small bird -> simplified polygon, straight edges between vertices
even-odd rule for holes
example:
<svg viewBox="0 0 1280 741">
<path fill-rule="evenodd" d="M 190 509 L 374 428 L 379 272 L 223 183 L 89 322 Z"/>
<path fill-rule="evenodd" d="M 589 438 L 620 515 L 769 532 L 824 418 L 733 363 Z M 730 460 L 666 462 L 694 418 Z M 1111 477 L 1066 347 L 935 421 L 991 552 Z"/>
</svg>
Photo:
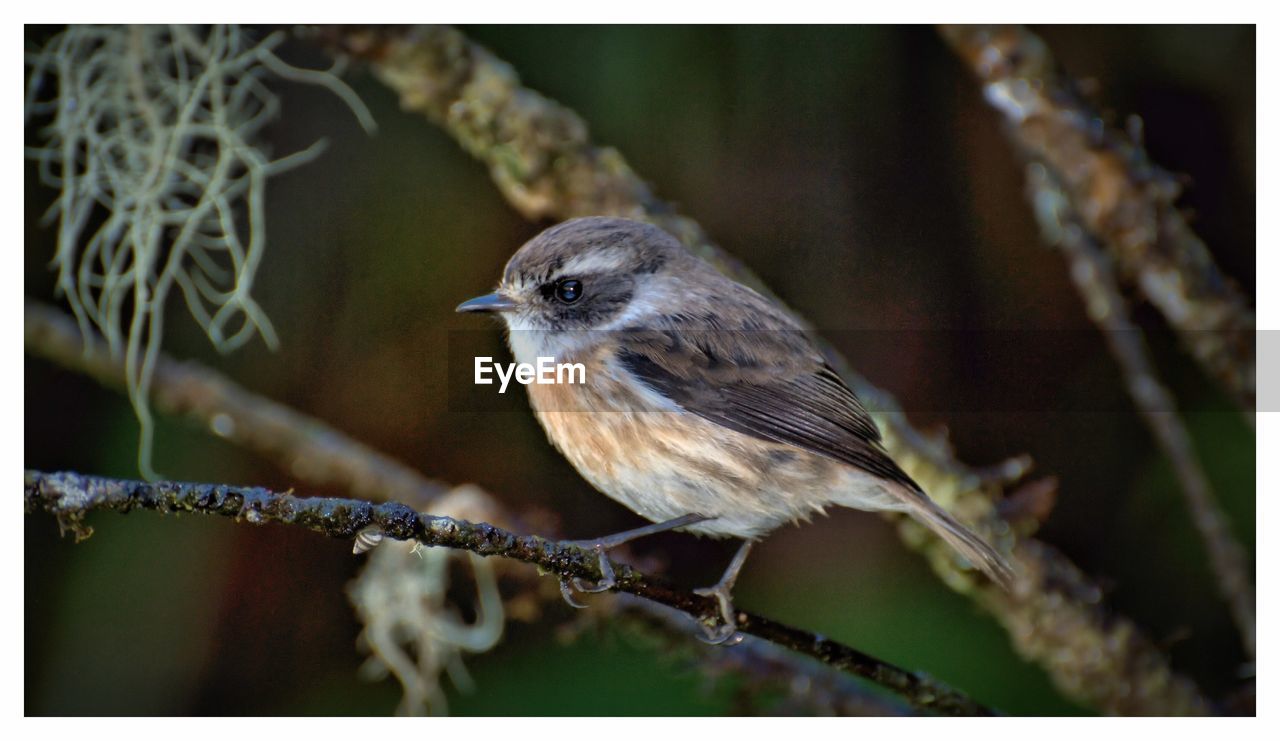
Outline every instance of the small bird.
<svg viewBox="0 0 1280 741">
<path fill-rule="evenodd" d="M 594 487 L 655 524 L 584 543 L 599 553 L 603 580 L 588 592 L 614 586 L 605 551 L 639 537 L 674 529 L 715 537 L 736 537 L 744 541 L 717 584 L 697 592 L 717 599 L 723 622 L 708 633 L 716 643 L 736 633 L 731 591 L 753 544 L 771 531 L 836 505 L 863 510 L 904 512 L 921 522 L 992 579 L 1008 589 L 1014 573 L 1002 555 L 941 508 L 887 455 L 874 421 L 793 318 L 775 302 L 723 275 L 657 226 L 622 218 L 577 218 L 549 228 L 522 246 L 508 262 L 496 292 L 459 304 L 457 312 L 495 312 L 506 322 L 508 344 L 517 362 L 535 365 L 544 357 L 585 366 L 584 383 L 528 384 L 531 407 L 552 443 Z"/>
</svg>

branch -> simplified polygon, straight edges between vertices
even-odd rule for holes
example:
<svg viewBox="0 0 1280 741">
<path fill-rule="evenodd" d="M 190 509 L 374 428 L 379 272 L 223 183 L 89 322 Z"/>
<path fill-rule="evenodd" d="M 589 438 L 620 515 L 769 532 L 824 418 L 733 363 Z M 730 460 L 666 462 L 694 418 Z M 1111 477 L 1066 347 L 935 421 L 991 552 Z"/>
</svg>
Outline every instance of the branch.
<svg viewBox="0 0 1280 741">
<path fill-rule="evenodd" d="M 1210 565 L 1251 659 L 1255 652 L 1256 635 L 1254 594 L 1244 549 L 1234 538 L 1176 410 L 1175 400 L 1158 379 L 1139 330 L 1131 320 L 1112 265 L 1118 264 L 1170 321 L 1199 360 L 1214 371 L 1253 408 L 1254 317 L 1234 285 L 1220 274 L 1203 243 L 1192 233 L 1173 204 L 1179 190 L 1171 177 L 1150 163 L 1141 148 L 1113 130 L 1096 127 L 1100 117 L 1077 96 L 1069 81 L 1056 73 L 1050 52 L 1041 40 L 1022 27 L 942 27 L 941 33 L 984 82 L 987 100 L 1006 116 L 1010 138 L 1026 160 L 1029 193 L 1046 242 L 1060 246 L 1071 265 L 1070 274 L 1125 377 L 1130 394 L 1161 449 L 1172 463 L 1193 520 L 1208 550 Z"/>
<path fill-rule="evenodd" d="M 279 462 L 291 475 L 318 486 L 337 485 L 360 497 L 381 500 L 400 500 L 426 504 L 450 487 L 428 479 L 402 463 L 352 439 L 321 422 L 264 397 L 249 392 L 213 370 L 193 362 L 179 362 L 161 353 L 157 357 L 152 385 L 152 400 L 163 413 L 192 418 L 207 430 Z M 110 389 L 124 390 L 126 381 L 124 361 L 112 355 L 101 338 L 91 335 L 86 346 L 76 323 L 57 309 L 26 299 L 24 311 L 26 351 L 89 376 Z"/>
<path fill-rule="evenodd" d="M 1140 143 L 1098 123 L 1104 119 L 1078 95 L 1070 81 L 1058 72 L 1048 47 L 1036 36 L 1021 26 L 942 26 L 941 35 L 983 83 L 986 100 L 1004 116 L 1011 136 L 1028 157 L 1041 163 L 1053 173 L 1084 228 L 1108 251 L 1124 278 L 1135 285 L 1179 334 L 1182 342 L 1206 371 L 1219 380 L 1246 410 L 1255 410 L 1255 314 L 1239 288 L 1219 270 L 1205 244 L 1190 228 L 1174 203 L 1182 190 L 1173 177 L 1150 162 Z"/>
<path fill-rule="evenodd" d="M 422 114 L 488 167 L 495 184 L 513 206 L 529 219 L 563 219 L 586 215 L 616 215 L 646 220 L 666 229 L 724 273 L 770 296 L 769 289 L 737 260 L 712 243 L 700 226 L 654 195 L 616 150 L 591 143 L 583 120 L 571 110 L 523 86 L 512 67 L 455 29 L 440 27 L 326 28 L 318 34 L 334 50 L 367 61 L 374 75 L 399 95 L 402 108 Z M 974 525 L 983 536 L 1010 549 L 1020 578 L 1011 595 L 979 580 L 934 537 L 908 519 L 899 527 L 907 545 L 925 552 L 938 576 L 952 588 L 977 600 L 1003 624 L 1023 656 L 1042 665 L 1065 695 L 1110 714 L 1205 714 L 1209 706 L 1191 681 L 1174 673 L 1159 650 L 1131 622 L 1107 611 L 1099 602 L 1102 591 L 1057 550 L 1021 534 L 998 514 L 994 500 L 1030 467 L 1018 458 L 991 474 L 958 461 L 945 441 L 931 439 L 912 427 L 892 397 L 854 372 L 831 346 L 823 346 L 830 362 L 875 415 L 892 456 L 943 506 Z"/>
<path fill-rule="evenodd" d="M 911 707 L 894 697 L 872 692 L 870 687 L 839 671 L 795 672 L 798 661 L 819 666 L 809 658 L 799 656 L 775 644 L 750 637 L 730 650 L 697 641 L 688 641 L 687 619 L 683 614 L 659 604 L 625 594 L 617 595 L 615 614 L 628 618 L 626 627 L 641 630 L 659 641 L 664 655 L 677 655 L 697 651 L 694 660 L 712 677 L 728 675 L 736 678 L 734 714 L 747 715 L 760 712 L 759 697 L 779 698 L 767 711 L 772 715 L 876 716 L 899 716 L 910 713 Z"/>
<path fill-rule="evenodd" d="M 1255 598 L 1244 549 L 1233 536 L 1225 515 L 1218 505 L 1170 392 L 1162 385 L 1152 363 L 1141 331 L 1131 320 L 1109 258 L 1081 226 L 1063 191 L 1045 168 L 1034 163 L 1028 166 L 1028 188 L 1045 241 L 1061 248 L 1070 263 L 1070 275 L 1085 302 L 1088 315 L 1097 324 L 1123 372 L 1129 392 L 1157 442 L 1171 462 L 1184 492 L 1193 521 L 1207 546 L 1210 564 L 1219 588 L 1228 605 L 1250 659 L 1256 652 Z"/>
<path fill-rule="evenodd" d="M 420 513 L 403 504 L 392 502 L 378 504 L 354 499 L 301 498 L 256 487 L 121 480 L 66 472 L 50 474 L 27 470 L 24 476 L 24 507 L 29 514 L 39 508 L 57 517 L 61 527 L 81 539 L 91 532 L 83 522 L 89 511 L 102 510 L 126 513 L 135 509 L 220 515 L 260 525 L 269 522 L 300 526 L 334 538 L 353 539 L 364 527 L 377 527 L 386 537 L 469 551 L 482 556 L 499 556 L 529 563 L 556 575 L 563 583 L 576 577 L 594 581 L 602 579 L 596 552 L 576 545 L 532 536 L 522 536 L 488 524 Z M 946 715 L 992 715 L 992 711 L 957 691 L 931 679 L 900 668 L 834 641 L 741 610 L 735 614 L 737 629 L 810 657 L 837 669 L 867 679 L 899 695 L 916 708 Z M 676 589 L 621 563 L 612 563 L 617 582 L 616 590 L 671 607 L 711 626 L 718 620 L 719 606 L 715 599 Z"/>
</svg>

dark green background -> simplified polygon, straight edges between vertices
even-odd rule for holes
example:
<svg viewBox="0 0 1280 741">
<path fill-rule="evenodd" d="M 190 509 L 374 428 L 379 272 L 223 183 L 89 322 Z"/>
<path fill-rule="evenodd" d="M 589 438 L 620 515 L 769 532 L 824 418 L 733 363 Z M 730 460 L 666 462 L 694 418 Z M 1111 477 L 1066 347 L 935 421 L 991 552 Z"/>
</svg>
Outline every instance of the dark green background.
<svg viewBox="0 0 1280 741">
<path fill-rule="evenodd" d="M 1024 451 L 1061 481 L 1061 496 L 1043 536 L 1107 586 L 1109 603 L 1166 645 L 1175 665 L 1216 696 L 1233 688 L 1243 656 L 1168 466 L 1125 401 L 1116 369 L 1066 277 L 1062 257 L 1041 245 L 1023 196 L 1019 165 L 973 80 L 927 27 L 479 27 L 467 32 L 515 66 L 529 85 L 581 113 L 597 142 L 617 146 L 638 172 L 831 337 L 857 368 L 900 398 L 918 426 L 949 429 L 962 460 L 984 465 Z M 527 223 L 505 204 L 482 167 L 368 76 L 350 77 L 382 128 L 369 139 L 340 104 L 322 91 L 280 83 L 284 115 L 266 131 L 275 153 L 288 153 L 326 136 L 332 145 L 320 160 L 271 182 L 268 192 L 269 245 L 254 290 L 283 339 L 277 354 L 258 344 L 219 358 L 175 301 L 166 330 L 168 351 L 212 363 L 251 389 L 312 414 L 440 479 L 479 483 L 516 510 L 535 505 L 558 515 L 565 535 L 583 537 L 637 525 L 637 518 L 590 489 L 548 445 L 517 392 L 506 395 L 502 411 L 470 411 L 449 403 L 447 368 L 450 330 L 480 332 L 494 355 L 504 357 L 498 328 L 451 312 L 456 303 L 491 287 L 509 253 L 545 225 Z M 287 529 L 141 514 L 94 517 L 95 537 L 76 547 L 43 515 L 25 518 L 25 707 L 27 714 L 384 714 L 398 702 L 398 686 L 357 680 L 356 622 L 342 590 L 361 564 L 346 544 Z M 1039 669 L 1020 661 L 999 626 L 940 584 L 881 519 L 844 511 L 804 527 L 783 529 L 756 551 L 737 590 L 741 606 L 832 636 L 906 667 L 923 670 L 1011 713 L 1075 713 Z M 1117 117 L 1141 115 L 1152 159 L 1191 180 L 1184 203 L 1223 269 L 1253 295 L 1255 244 L 1255 33 L 1251 27 L 1060 27 L 1039 29 L 1067 71 L 1099 82 L 1099 103 Z M 728 692 L 626 635 L 592 635 L 568 646 L 553 638 L 567 608 L 536 625 L 514 625 L 498 649 L 468 661 L 479 690 L 451 696 L 453 712 L 473 714 L 676 714 L 729 712 Z M 25 463 L 30 468 L 134 476 L 137 426 L 126 400 L 60 368 L 26 360 Z M 1170 342 L 1159 340 L 1157 352 L 1237 534 L 1253 548 L 1255 487 L 1253 433 Z M 161 418 L 155 459 L 171 478 L 288 487 L 296 483 L 273 466 L 194 428 Z M 27 166 L 25 257 L 27 294 L 51 300 L 51 232 L 37 222 L 50 197 Z M 673 535 L 636 547 L 669 558 L 672 578 L 691 585 L 711 580 L 728 558 L 728 545 Z M 293 43 L 282 52 L 295 64 L 325 64 L 313 48 Z M 1001 397 L 994 377 L 1018 384 L 1018 404 L 986 404 Z M 1158 316 L 1142 308 L 1139 321 L 1158 329 Z"/>
</svg>

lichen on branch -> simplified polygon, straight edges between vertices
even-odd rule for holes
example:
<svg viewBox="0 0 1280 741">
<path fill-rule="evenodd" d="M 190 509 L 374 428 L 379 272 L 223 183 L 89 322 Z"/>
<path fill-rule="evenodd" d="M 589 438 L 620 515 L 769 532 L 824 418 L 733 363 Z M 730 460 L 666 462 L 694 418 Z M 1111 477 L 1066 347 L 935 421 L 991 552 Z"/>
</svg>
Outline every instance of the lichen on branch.
<svg viewBox="0 0 1280 741">
<path fill-rule="evenodd" d="M 139 467 L 145 477 L 155 477 L 151 457 L 153 430 L 149 393 L 162 340 L 166 299 L 175 288 L 182 296 L 191 315 L 220 351 L 231 351 L 258 335 L 273 349 L 278 343 L 272 324 L 251 291 L 266 245 L 265 187 L 269 178 L 316 158 L 324 142 L 275 160 L 266 153 L 259 131 L 279 113 L 279 101 L 266 83 L 272 76 L 326 86 L 351 107 L 367 131 L 375 127 L 366 108 L 340 78 L 326 71 L 294 69 L 272 52 L 287 37 L 281 31 L 259 39 L 239 26 L 72 25 L 26 56 L 28 71 L 24 117 L 27 124 L 48 120 L 36 130 L 40 144 L 25 151 L 37 163 L 41 182 L 59 192 L 45 218 L 58 221 L 54 266 L 58 290 L 70 306 L 85 337 L 92 326 L 102 333 L 112 354 L 125 359 L 130 400 L 140 421 Z"/>
<path fill-rule="evenodd" d="M 1046 43 L 1023 26 L 943 25 L 941 35 L 981 82 L 986 100 L 1003 117 L 1010 135 L 1027 156 L 1045 165 L 1059 183 L 1083 226 L 1108 252 L 1122 276 L 1164 315 L 1192 356 L 1251 413 L 1256 403 L 1256 319 L 1249 302 L 1236 284 L 1220 271 L 1205 243 L 1191 228 L 1177 206 L 1181 184 L 1149 159 L 1139 140 L 1106 124 L 1103 116 L 1088 103 L 1068 77 L 1061 73 Z"/>
</svg>

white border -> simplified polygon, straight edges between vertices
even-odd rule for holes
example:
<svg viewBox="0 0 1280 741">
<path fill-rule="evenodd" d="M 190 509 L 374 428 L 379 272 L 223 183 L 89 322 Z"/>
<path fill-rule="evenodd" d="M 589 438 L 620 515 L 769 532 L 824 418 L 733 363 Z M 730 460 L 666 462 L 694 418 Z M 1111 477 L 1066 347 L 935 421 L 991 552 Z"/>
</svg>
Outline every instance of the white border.
<svg viewBox="0 0 1280 741">
<path fill-rule="evenodd" d="M 768 4 L 661 2 L 614 4 L 595 2 L 530 3 L 507 0 L 449 4 L 364 2 L 328 8 L 314 3 L 224 1 L 215 7 L 165 2 L 93 2 L 65 0 L 55 3 L 12 3 L 6 9 L 30 23 L 85 21 L 215 21 L 230 17 L 254 23 L 315 22 L 419 22 L 433 20 L 472 23 L 556 22 L 561 23 L 671 22 L 686 23 L 766 22 L 771 23 L 920 23 L 940 20 L 977 22 L 1005 18 L 1027 22 L 1256 23 L 1269 14 L 1257 3 L 1217 0 L 1210 3 L 1125 3 L 1079 0 L 1066 3 L 993 2 L 841 3 L 800 0 Z M 1259 629 L 1259 707 L 1263 722 L 1247 719 L 1059 719 L 1049 724 L 1038 719 L 966 720 L 683 719 L 585 720 L 545 719 L 445 719 L 401 722 L 393 719 L 213 719 L 193 723 L 186 719 L 114 720 L 88 719 L 26 719 L 11 738 L 103 737 L 217 739 L 248 732 L 251 737 L 303 732 L 310 738 L 367 738 L 380 733 L 482 737 L 517 734 L 522 738 L 652 739 L 662 734 L 715 736 L 724 739 L 777 738 L 785 733 L 923 737 L 946 733 L 949 741 L 1034 738 L 1038 741 L 1078 741 L 1082 733 L 1103 733 L 1106 739 L 1127 732 L 1165 739 L 1202 739 L 1207 733 L 1229 734 L 1232 739 L 1258 737 L 1275 715 L 1271 701 L 1269 628 Z M 1278 286 L 1277 228 L 1265 217 L 1259 223 L 1258 244 L 1272 246 L 1258 251 L 1258 327 L 1280 334 L 1280 311 L 1269 289 Z M 11 463 L 0 468 L 16 478 L 22 442 L 18 421 L 23 416 L 21 359 L 4 367 L 4 403 L 10 425 L 2 451 Z M 1274 461 L 1280 460 L 1280 412 L 1258 413 L 1258 492 L 1279 493 L 1280 481 Z M 1269 22 L 1258 27 L 1258 119 L 1276 122 L 1276 54 Z M 1276 546 L 1259 537 L 1257 576 L 1259 617 L 1265 620 L 1275 613 Z M 1259 199 L 1265 214 L 1276 207 L 1269 175 L 1277 171 L 1273 141 L 1264 129 L 1258 136 Z M 20 154 L 14 146 L 3 208 L 10 225 L 23 224 Z M 23 660 L 13 655 L 2 691 L 9 719 L 23 714 Z M 1280 342 L 1261 341 L 1258 380 L 1264 388 L 1280 377 Z M 23 612 L 20 605 L 2 613 L 11 654 L 16 654 Z M 3 120 L 11 131 L 21 126 L 17 72 L 10 76 L 9 113 Z M 3 323 L 4 345 L 17 355 L 20 314 L 16 309 Z M 22 565 L 23 534 L 7 539 L 8 564 Z M 1266 497 L 1258 497 L 1258 523 L 1269 522 L 1277 507 Z M 20 282 L 24 267 L 10 264 L 4 273 L 11 282 Z M 9 300 L 17 305 L 23 287 L 10 285 Z"/>
</svg>

